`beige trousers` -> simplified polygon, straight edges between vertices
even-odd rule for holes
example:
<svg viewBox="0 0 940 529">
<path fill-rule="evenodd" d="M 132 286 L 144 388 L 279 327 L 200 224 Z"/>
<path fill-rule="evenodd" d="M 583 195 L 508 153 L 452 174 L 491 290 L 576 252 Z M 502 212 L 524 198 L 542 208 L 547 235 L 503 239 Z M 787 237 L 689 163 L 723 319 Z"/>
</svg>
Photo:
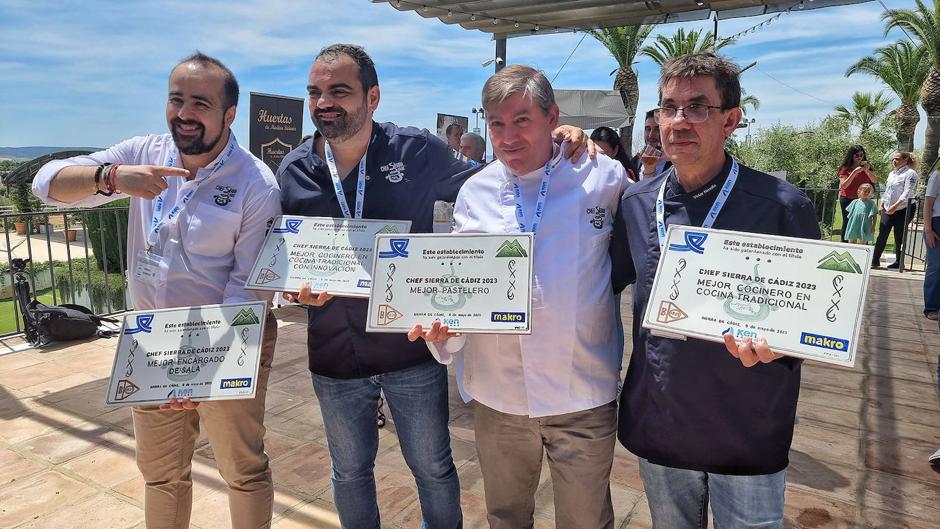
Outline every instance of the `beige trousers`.
<svg viewBox="0 0 940 529">
<path fill-rule="evenodd" d="M 535 418 L 502 413 L 477 403 L 475 407 L 475 430 L 477 451 L 483 477 L 488 522 L 491 529 L 532 529 L 534 522 L 535 496 L 541 471 L 543 450 L 547 456 L 553 485 L 556 529 L 613 529 L 614 520 L 609 482 L 617 430 L 617 404 L 613 402 L 589 410 L 554 416 Z"/>
<path fill-rule="evenodd" d="M 137 444 L 137 464 L 145 481 L 145 517 L 147 529 L 188 529 L 192 507 L 192 459 L 200 429 L 200 418 L 204 425 L 221 475 L 228 485 L 229 503 L 233 529 L 270 528 L 273 505 L 273 482 L 263 442 L 265 431 L 263 424 L 266 388 L 277 335 L 277 324 L 274 315 L 269 312 L 265 324 L 255 399 L 203 402 L 194 410 L 162 411 L 153 405 L 133 408 L 134 427 Z"/>
</svg>

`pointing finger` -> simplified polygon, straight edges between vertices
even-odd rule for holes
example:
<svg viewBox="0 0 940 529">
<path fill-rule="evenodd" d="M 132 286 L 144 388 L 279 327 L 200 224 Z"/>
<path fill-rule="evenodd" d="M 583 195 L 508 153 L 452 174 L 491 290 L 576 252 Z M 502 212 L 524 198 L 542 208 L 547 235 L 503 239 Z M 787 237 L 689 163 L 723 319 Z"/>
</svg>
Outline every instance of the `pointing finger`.
<svg viewBox="0 0 940 529">
<path fill-rule="evenodd" d="M 152 166 L 152 174 L 155 176 L 169 176 L 186 177 L 190 176 L 190 172 L 188 170 L 181 168 L 161 166 Z"/>
</svg>

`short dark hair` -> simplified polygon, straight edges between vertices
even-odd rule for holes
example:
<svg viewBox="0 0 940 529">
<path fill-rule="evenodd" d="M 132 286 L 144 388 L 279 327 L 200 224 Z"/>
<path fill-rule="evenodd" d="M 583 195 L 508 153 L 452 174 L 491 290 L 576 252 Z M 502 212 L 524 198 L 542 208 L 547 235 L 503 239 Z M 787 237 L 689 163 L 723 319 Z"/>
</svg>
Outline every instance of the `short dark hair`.
<svg viewBox="0 0 940 529">
<path fill-rule="evenodd" d="M 689 79 L 697 77 L 709 77 L 714 79 L 720 95 L 722 111 L 740 106 L 741 92 L 739 79 L 740 71 L 739 67 L 732 62 L 716 54 L 707 52 L 680 56 L 672 59 L 663 65 L 659 82 L 659 94 L 661 102 L 663 89 L 672 79 Z"/>
<path fill-rule="evenodd" d="M 656 109 L 649 109 L 645 114 L 645 116 L 644 121 L 649 119 L 654 118 L 654 114 Z"/>
<path fill-rule="evenodd" d="M 214 67 L 219 69 L 223 74 L 224 82 L 223 86 L 224 92 L 224 104 L 226 109 L 232 106 L 237 106 L 239 95 L 239 86 L 236 78 L 233 72 L 219 60 L 213 57 L 207 55 L 197 50 L 189 56 L 181 60 L 176 66 L 188 63 L 193 63 L 203 67 Z"/>
<path fill-rule="evenodd" d="M 364 92 L 368 92 L 373 87 L 378 85 L 378 79 L 373 60 L 360 45 L 336 43 L 323 48 L 315 58 L 314 63 L 322 59 L 328 62 L 336 60 L 341 54 L 349 57 L 355 61 L 358 67 L 360 80 Z"/>
</svg>

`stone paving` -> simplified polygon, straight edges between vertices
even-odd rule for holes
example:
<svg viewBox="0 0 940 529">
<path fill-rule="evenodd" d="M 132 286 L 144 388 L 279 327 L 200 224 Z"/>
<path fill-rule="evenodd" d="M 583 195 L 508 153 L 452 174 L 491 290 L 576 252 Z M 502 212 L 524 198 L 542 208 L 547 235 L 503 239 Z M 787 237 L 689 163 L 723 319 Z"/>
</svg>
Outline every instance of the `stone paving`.
<svg viewBox="0 0 940 529">
<path fill-rule="evenodd" d="M 852 370 L 806 362 L 788 480 L 786 518 L 788 527 L 825 528 L 870 527 L 940 528 L 940 476 L 929 468 L 925 458 L 940 446 L 940 415 L 936 395 L 937 357 L 940 339 L 936 323 L 924 319 L 920 310 L 922 277 L 878 271 L 873 275 L 857 365 Z M 111 366 L 114 340 L 100 340 L 7 354 L 0 357 L 0 528 L 143 528 L 143 484 L 134 463 L 133 432 L 129 410 L 104 407 L 104 393 Z M 276 487 L 274 529 L 339 528 L 329 488 L 330 467 L 322 421 L 306 367 L 304 316 L 297 308 L 280 309 L 280 333 L 267 401 L 267 448 L 271 457 Z M 420 516 L 415 485 L 401 456 L 393 420 L 381 432 L 376 477 L 384 528 L 419 528 Z M 459 471 L 466 528 L 486 528 L 481 475 L 475 453 L 471 409 L 460 401 L 451 378 L 451 430 L 455 460 Z M 216 471 L 210 446 L 201 438 L 193 468 L 195 484 L 192 528 L 225 528 L 230 526 L 224 485 Z M 649 512 L 634 457 L 618 446 L 611 479 L 617 528 L 650 528 Z M 554 527 L 551 482 L 544 468 L 538 497 L 535 528 Z"/>
</svg>

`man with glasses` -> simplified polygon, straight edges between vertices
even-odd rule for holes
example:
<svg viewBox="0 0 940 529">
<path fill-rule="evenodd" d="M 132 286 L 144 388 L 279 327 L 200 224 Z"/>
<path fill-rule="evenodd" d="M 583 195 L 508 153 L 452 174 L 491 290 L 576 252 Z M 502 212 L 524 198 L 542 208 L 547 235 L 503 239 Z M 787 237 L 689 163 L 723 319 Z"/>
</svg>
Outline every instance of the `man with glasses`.
<svg viewBox="0 0 940 529">
<path fill-rule="evenodd" d="M 653 115 L 660 125 L 663 148 L 674 167 L 651 179 L 638 182 L 626 190 L 622 204 L 632 261 L 621 272 L 634 281 L 633 351 L 620 401 L 619 440 L 637 456 L 655 528 L 706 527 L 709 500 L 716 527 L 783 527 L 785 477 L 800 382 L 800 360 L 774 353 L 764 339 L 737 342 L 728 334 L 723 345 L 692 338 L 683 340 L 656 336 L 638 325 L 645 312 L 662 246 L 656 226 L 677 224 L 817 239 L 821 236 L 812 204 L 799 190 L 784 181 L 741 165 L 723 148 L 741 118 L 739 67 L 709 52 L 678 57 L 664 65 L 659 83 L 660 106 Z M 715 200 L 726 191 L 726 201 Z"/>
</svg>

